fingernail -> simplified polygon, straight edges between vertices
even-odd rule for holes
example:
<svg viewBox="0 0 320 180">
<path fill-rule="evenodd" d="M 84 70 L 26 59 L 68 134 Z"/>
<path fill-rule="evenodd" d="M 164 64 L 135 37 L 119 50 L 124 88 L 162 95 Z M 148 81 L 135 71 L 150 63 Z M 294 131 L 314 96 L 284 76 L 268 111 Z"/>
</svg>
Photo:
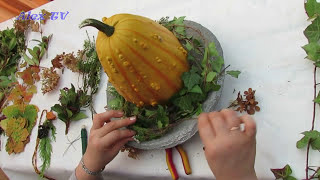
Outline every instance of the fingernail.
<svg viewBox="0 0 320 180">
<path fill-rule="evenodd" d="M 118 115 L 122 115 L 125 114 L 121 111 L 118 111 L 117 113 Z"/>
<path fill-rule="evenodd" d="M 135 116 L 131 117 L 128 119 L 132 121 L 136 120 L 136 117 Z"/>
</svg>

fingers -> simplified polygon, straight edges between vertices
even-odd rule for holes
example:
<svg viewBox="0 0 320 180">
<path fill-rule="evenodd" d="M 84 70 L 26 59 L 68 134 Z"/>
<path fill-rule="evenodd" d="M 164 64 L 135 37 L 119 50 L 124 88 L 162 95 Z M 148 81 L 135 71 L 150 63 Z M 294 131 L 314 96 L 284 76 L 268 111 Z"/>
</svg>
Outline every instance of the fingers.
<svg viewBox="0 0 320 180">
<path fill-rule="evenodd" d="M 209 144 L 215 137 L 215 132 L 209 121 L 208 113 L 201 113 L 198 118 L 198 127 L 200 136 L 202 140 L 205 145 Z"/>
<path fill-rule="evenodd" d="M 249 136 L 255 136 L 256 132 L 256 124 L 252 117 L 248 115 L 244 115 L 240 117 L 241 122 L 244 123 L 245 126 L 244 133 Z"/>
<path fill-rule="evenodd" d="M 132 138 L 135 134 L 135 132 L 131 130 L 126 129 L 124 130 L 115 130 L 106 135 L 107 136 L 102 137 L 101 141 L 105 144 L 109 145 L 113 145 L 114 146 L 120 142 L 125 139 Z"/>
<path fill-rule="evenodd" d="M 92 130 L 101 128 L 104 124 L 106 122 L 110 122 L 110 119 L 113 118 L 118 118 L 123 116 L 123 112 L 114 110 L 109 110 L 111 111 L 107 111 L 103 113 L 97 114 L 94 115 L 93 122 Z"/>
<path fill-rule="evenodd" d="M 228 109 L 223 109 L 221 112 L 224 117 L 225 118 L 228 125 L 228 128 L 229 130 L 236 127 L 239 127 L 241 122 L 240 121 L 240 120 L 235 111 Z"/>
<path fill-rule="evenodd" d="M 228 133 L 229 132 L 228 125 L 225 119 L 222 114 L 223 113 L 215 112 L 210 112 L 212 113 L 208 113 L 210 114 L 208 115 L 212 126 L 217 136 L 219 135 L 223 135 Z"/>
<path fill-rule="evenodd" d="M 136 117 L 129 117 L 131 118 L 119 119 L 121 120 L 116 120 L 109 122 L 106 124 L 101 128 L 97 130 L 97 134 L 101 137 L 104 136 L 109 133 L 120 128 L 122 128 L 130 125 L 136 122 Z"/>
</svg>

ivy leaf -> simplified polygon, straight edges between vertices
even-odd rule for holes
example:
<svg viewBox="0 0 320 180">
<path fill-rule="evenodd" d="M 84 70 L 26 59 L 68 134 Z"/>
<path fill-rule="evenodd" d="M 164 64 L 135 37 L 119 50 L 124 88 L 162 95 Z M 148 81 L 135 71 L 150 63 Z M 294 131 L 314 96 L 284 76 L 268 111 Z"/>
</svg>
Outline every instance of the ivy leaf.
<svg viewBox="0 0 320 180">
<path fill-rule="evenodd" d="M 212 63 L 213 67 L 213 70 L 218 73 L 220 73 L 222 67 L 224 63 L 224 61 L 222 57 L 218 56 Z"/>
<path fill-rule="evenodd" d="M 288 165 L 287 164 L 284 168 L 278 169 L 271 169 L 271 170 L 274 175 L 276 179 L 280 179 L 282 178 L 284 180 L 295 180 L 297 179 L 292 176 L 289 176 L 292 174 L 292 170 L 290 166 Z"/>
<path fill-rule="evenodd" d="M 190 100 L 189 96 L 183 96 L 179 98 L 178 98 L 173 101 L 173 103 L 177 106 L 182 110 L 191 112 L 192 110 L 193 112 L 193 107 Z"/>
<path fill-rule="evenodd" d="M 201 62 L 203 69 L 204 67 L 204 71 L 206 71 L 207 67 L 208 55 L 208 49 L 206 46 L 204 54 L 202 61 L 202 64 Z"/>
<path fill-rule="evenodd" d="M 309 42 L 309 43 L 314 42 L 318 42 L 320 38 L 320 17 L 318 16 L 313 22 L 312 20 L 312 24 L 311 24 L 305 29 L 304 33 L 307 38 Z"/>
<path fill-rule="evenodd" d="M 182 79 L 184 83 L 185 87 L 187 87 L 188 90 L 191 90 L 197 83 L 198 85 L 201 78 L 198 74 L 189 72 L 184 72 L 182 76 Z"/>
<path fill-rule="evenodd" d="M 316 140 L 320 138 L 320 132 L 319 132 L 315 130 L 311 131 L 306 131 L 302 133 L 305 136 L 299 140 L 296 144 L 296 147 L 299 149 L 301 149 L 305 147 L 309 142 L 310 140 L 312 144 L 315 140 L 316 142 L 314 145 L 315 148 L 319 146 L 317 141 L 319 140 Z"/>
<path fill-rule="evenodd" d="M 319 15 L 320 13 L 320 3 L 317 2 L 317 0 L 307 0 L 307 2 L 305 4 L 305 8 L 307 15 L 308 13 L 309 18 L 311 18 L 315 16 L 315 15 Z"/>
<path fill-rule="evenodd" d="M 305 145 L 306 147 L 310 139 L 310 137 L 305 136 L 299 140 L 296 144 L 296 147 L 299 149 L 301 149 L 305 147 Z"/>
<path fill-rule="evenodd" d="M 227 71 L 227 75 L 228 74 L 235 78 L 239 78 L 238 77 L 241 72 L 242 71 L 235 70 L 231 70 L 233 71 Z"/>
<path fill-rule="evenodd" d="M 172 20 L 173 25 L 176 25 L 175 30 L 177 33 L 183 36 L 187 35 L 186 34 L 185 32 L 184 21 L 185 16 L 181 16 L 183 17 L 175 18 L 174 18 L 173 22 Z"/>
<path fill-rule="evenodd" d="M 189 42 L 188 40 L 185 45 L 186 49 L 189 51 L 190 51 L 194 48 L 193 47 Z"/>
<path fill-rule="evenodd" d="M 201 94 L 203 93 L 199 85 L 195 85 L 189 92 L 191 92 Z"/>
<path fill-rule="evenodd" d="M 218 73 L 211 71 L 207 74 L 206 81 L 206 82 L 210 82 L 213 81 L 214 77 L 215 78 L 217 74 Z"/>
<path fill-rule="evenodd" d="M 302 47 L 306 52 L 307 54 L 307 58 L 313 61 L 318 61 L 320 58 L 320 45 L 316 42 L 312 42 Z"/>
<path fill-rule="evenodd" d="M 320 137 L 317 138 L 311 142 L 311 146 L 313 150 L 320 150 Z"/>
<path fill-rule="evenodd" d="M 211 42 L 211 44 L 210 42 L 208 46 L 209 50 L 209 54 L 214 57 L 220 56 L 219 55 L 219 54 L 217 50 L 214 42 Z"/>
<path fill-rule="evenodd" d="M 78 113 L 71 118 L 70 120 L 72 121 L 76 121 L 87 118 L 87 115 L 85 113 L 81 112 Z"/>
</svg>

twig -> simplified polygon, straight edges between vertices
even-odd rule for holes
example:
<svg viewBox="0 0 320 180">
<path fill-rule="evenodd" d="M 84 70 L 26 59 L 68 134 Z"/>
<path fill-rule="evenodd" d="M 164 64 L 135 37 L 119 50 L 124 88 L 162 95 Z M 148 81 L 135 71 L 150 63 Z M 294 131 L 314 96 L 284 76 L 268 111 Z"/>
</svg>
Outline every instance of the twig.
<svg viewBox="0 0 320 180">
<path fill-rule="evenodd" d="M 63 156 L 65 155 L 66 152 L 69 150 L 70 147 L 73 146 L 75 148 L 73 145 L 73 143 L 75 143 L 77 141 L 80 140 L 80 135 L 77 138 L 70 142 L 69 139 L 68 139 L 69 143 L 68 142 L 69 146 L 66 148 L 66 150 L 64 151 Z M 68 137 L 67 138 L 68 138 Z"/>
<path fill-rule="evenodd" d="M 306 180 L 310 179 L 309 178 L 308 172 L 309 170 L 308 171 L 309 163 L 309 155 L 310 145 L 311 141 L 309 140 L 307 147 L 307 151 L 306 164 L 306 170 L 305 168 L 306 174 Z M 314 78 L 313 76 L 314 80 L 314 99 L 316 99 L 316 84 L 317 86 L 316 79 L 316 74 L 317 68 L 315 65 L 314 70 Z M 316 104 L 317 103 L 313 102 L 313 117 L 311 130 L 314 130 L 315 116 L 315 112 Z"/>
</svg>

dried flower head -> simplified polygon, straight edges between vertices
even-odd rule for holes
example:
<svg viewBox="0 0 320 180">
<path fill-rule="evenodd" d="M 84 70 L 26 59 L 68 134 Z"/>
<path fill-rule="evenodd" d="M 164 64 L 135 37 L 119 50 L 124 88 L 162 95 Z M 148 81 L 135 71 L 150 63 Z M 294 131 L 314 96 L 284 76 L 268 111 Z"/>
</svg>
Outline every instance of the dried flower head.
<svg viewBox="0 0 320 180">
<path fill-rule="evenodd" d="M 62 55 L 62 60 L 64 65 L 73 72 L 79 72 L 79 69 L 77 65 L 79 61 L 79 59 L 75 57 L 73 52 L 71 53 L 65 54 L 64 52 Z"/>
<path fill-rule="evenodd" d="M 58 84 L 60 79 L 60 77 L 56 71 L 55 71 L 53 67 L 51 68 L 44 68 L 44 69 L 41 74 L 42 78 L 42 87 L 41 89 L 43 94 L 44 94 L 51 91 L 55 89 L 55 88 Z"/>
</svg>

